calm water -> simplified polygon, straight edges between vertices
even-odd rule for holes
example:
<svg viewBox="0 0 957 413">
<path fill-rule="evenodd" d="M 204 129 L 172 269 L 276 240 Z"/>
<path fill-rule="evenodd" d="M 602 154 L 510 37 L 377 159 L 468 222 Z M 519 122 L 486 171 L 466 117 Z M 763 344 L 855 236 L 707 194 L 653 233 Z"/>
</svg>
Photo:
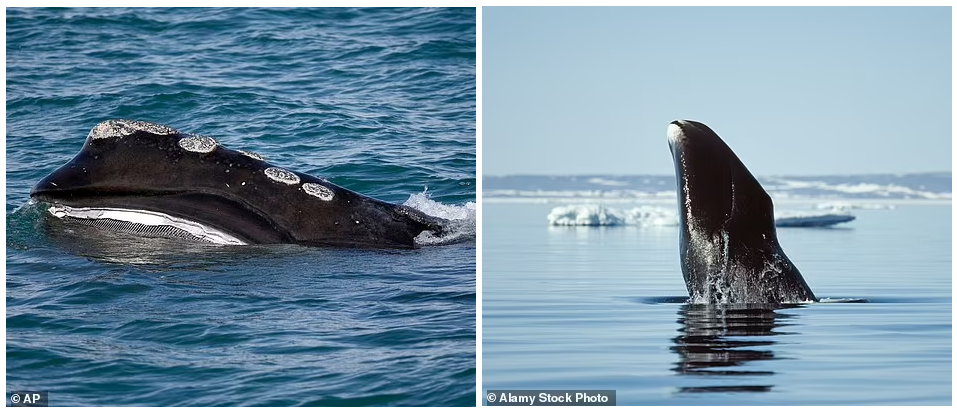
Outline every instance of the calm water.
<svg viewBox="0 0 957 413">
<path fill-rule="evenodd" d="M 7 147 L 6 390 L 47 390 L 54 405 L 474 405 L 475 396 L 475 63 L 475 9 L 337 9 L 333 10 L 169 9 L 7 9 Z M 76 154 L 92 126 L 110 117 L 146 120 L 213 137 L 229 148 L 255 150 L 275 165 L 318 176 L 361 193 L 398 204 L 413 201 L 424 210 L 462 223 L 458 242 L 409 251 L 328 249 L 283 246 L 210 247 L 127 239 L 50 239 L 38 231 L 36 211 L 25 207 L 31 185 Z"/>
<path fill-rule="evenodd" d="M 778 404 L 887 404 L 950 405 L 952 393 L 951 205 L 901 206 L 894 210 L 855 210 L 858 219 L 840 229 L 779 228 L 779 240 L 818 298 L 864 298 L 868 303 L 827 302 L 781 308 L 710 308 L 681 304 L 687 294 L 678 264 L 677 227 L 568 228 L 547 226 L 545 217 L 554 204 L 484 204 L 483 209 L 483 389 L 616 389 L 619 405 Z"/>
</svg>

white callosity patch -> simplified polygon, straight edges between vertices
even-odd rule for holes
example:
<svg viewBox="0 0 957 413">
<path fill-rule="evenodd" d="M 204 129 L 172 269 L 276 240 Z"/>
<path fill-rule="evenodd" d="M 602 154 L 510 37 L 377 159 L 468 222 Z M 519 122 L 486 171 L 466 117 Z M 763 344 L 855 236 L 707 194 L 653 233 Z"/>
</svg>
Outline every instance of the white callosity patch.
<svg viewBox="0 0 957 413">
<path fill-rule="evenodd" d="M 179 133 L 177 130 L 163 125 L 142 121 L 118 119 L 111 119 L 98 124 L 89 132 L 88 139 L 93 140 L 124 137 L 139 131 L 160 135 L 170 135 Z"/>
<path fill-rule="evenodd" d="M 294 173 L 284 169 L 276 167 L 269 167 L 264 170 L 264 172 L 268 177 L 274 181 L 291 185 L 300 183 L 300 178 Z"/>
<path fill-rule="evenodd" d="M 680 138 L 684 136 L 683 132 L 680 126 L 672 123 L 667 126 L 667 136 L 670 142 L 675 142 Z"/>
<path fill-rule="evenodd" d="M 239 150 L 237 151 L 246 156 L 260 161 L 264 161 L 264 159 L 260 154 L 253 152 L 243 150 Z"/>
<path fill-rule="evenodd" d="M 199 135 L 190 135 L 190 136 L 180 139 L 178 143 L 180 147 L 190 152 L 205 153 L 210 153 L 217 147 L 217 143 L 215 139 L 211 137 Z"/>
<path fill-rule="evenodd" d="M 150 227 L 159 227 L 166 226 L 176 228 L 204 241 L 216 244 L 229 245 L 246 245 L 243 241 L 227 233 L 200 223 L 153 211 L 112 208 L 76 208 L 63 205 L 53 205 L 48 210 L 52 215 L 62 219 L 66 217 L 91 220 L 102 219 L 109 219 L 137 224 Z"/>
<path fill-rule="evenodd" d="M 304 183 L 302 186 L 303 190 L 308 194 L 319 198 L 324 201 L 331 201 L 334 197 L 335 194 L 334 191 L 324 186 L 317 183 Z"/>
</svg>

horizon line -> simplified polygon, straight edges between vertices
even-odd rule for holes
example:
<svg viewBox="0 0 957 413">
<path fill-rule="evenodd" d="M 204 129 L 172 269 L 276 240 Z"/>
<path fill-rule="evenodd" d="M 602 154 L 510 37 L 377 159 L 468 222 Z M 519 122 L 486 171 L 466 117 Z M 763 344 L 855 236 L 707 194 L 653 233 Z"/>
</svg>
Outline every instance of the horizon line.
<svg viewBox="0 0 957 413">
<path fill-rule="evenodd" d="M 765 177 L 782 177 L 803 176 L 807 177 L 822 176 L 862 176 L 885 175 L 896 175 L 900 176 L 911 175 L 948 174 L 954 175 L 952 170 L 950 171 L 936 171 L 914 172 L 876 172 L 854 173 L 824 173 L 806 174 L 794 173 L 757 175 Z M 620 177 L 631 176 L 674 176 L 674 174 L 650 173 L 631 173 L 627 174 L 609 173 L 592 173 L 570 174 L 527 173 L 512 173 L 508 174 L 483 174 L 482 177 L 492 177 L 496 178 L 518 176 L 566 177 L 593 176 L 616 176 Z"/>
</svg>

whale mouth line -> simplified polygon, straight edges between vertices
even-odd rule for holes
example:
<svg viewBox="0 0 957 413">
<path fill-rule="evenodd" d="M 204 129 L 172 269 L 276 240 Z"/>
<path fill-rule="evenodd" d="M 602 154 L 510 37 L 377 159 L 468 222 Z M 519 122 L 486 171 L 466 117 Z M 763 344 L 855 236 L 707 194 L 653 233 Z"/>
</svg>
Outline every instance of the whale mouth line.
<svg viewBox="0 0 957 413">
<path fill-rule="evenodd" d="M 166 238 L 196 239 L 213 244 L 226 245 L 244 245 L 248 244 L 232 235 L 210 226 L 201 223 L 155 211 L 123 208 L 105 208 L 73 207 L 54 203 L 47 210 L 51 215 L 62 220 L 80 221 L 85 224 L 147 235 L 160 236 Z"/>
</svg>

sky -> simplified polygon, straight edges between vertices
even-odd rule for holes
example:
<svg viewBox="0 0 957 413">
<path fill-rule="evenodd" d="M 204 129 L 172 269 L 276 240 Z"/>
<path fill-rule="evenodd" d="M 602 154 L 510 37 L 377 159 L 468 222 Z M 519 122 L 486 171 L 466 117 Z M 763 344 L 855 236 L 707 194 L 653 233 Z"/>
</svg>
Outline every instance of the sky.
<svg viewBox="0 0 957 413">
<path fill-rule="evenodd" d="M 667 124 L 676 119 L 700 120 L 718 133 L 755 176 L 926 172 L 951 170 L 952 92 L 951 9 L 944 7 L 847 8 L 843 7 L 784 8 L 709 7 L 547 8 L 483 7 L 482 14 L 482 175 L 673 174 L 674 169 L 666 138 Z"/>
</svg>

